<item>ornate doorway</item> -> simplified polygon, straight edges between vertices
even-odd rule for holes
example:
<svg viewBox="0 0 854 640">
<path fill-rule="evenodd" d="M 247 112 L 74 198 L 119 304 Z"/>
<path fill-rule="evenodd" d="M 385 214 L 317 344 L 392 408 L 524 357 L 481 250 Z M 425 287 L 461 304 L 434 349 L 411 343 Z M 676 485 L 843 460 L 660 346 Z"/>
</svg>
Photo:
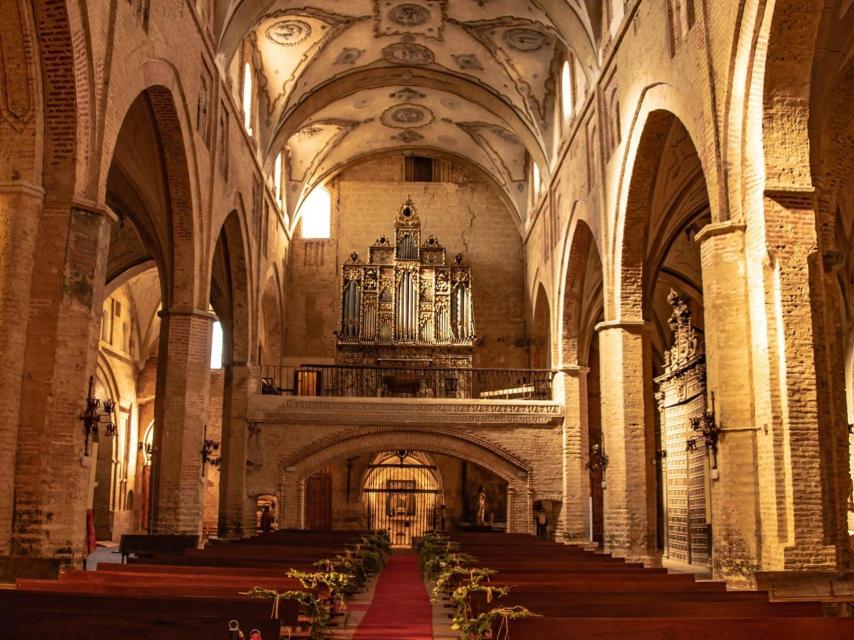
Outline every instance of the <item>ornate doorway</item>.
<svg viewBox="0 0 854 640">
<path fill-rule="evenodd" d="M 406 450 L 378 454 L 366 475 L 363 490 L 363 498 L 370 530 L 389 530 L 392 546 L 399 547 L 411 546 L 413 538 L 441 525 L 441 507 L 443 503 L 435 465 L 430 464 L 424 455 Z"/>
</svg>

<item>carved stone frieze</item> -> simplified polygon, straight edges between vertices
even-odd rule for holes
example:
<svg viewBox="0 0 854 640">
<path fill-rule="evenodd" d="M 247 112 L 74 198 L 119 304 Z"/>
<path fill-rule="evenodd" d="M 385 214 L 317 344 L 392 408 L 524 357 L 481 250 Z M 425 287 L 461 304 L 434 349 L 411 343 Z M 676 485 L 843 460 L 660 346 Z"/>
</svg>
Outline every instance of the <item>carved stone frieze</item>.
<svg viewBox="0 0 854 640">
<path fill-rule="evenodd" d="M 277 424 L 408 425 L 412 424 L 508 426 L 529 425 L 553 426 L 560 423 L 563 417 L 562 405 L 552 402 L 537 402 L 441 400 L 394 398 L 329 398 L 272 396 L 259 396 L 250 397 L 249 412 L 251 422 Z"/>
</svg>

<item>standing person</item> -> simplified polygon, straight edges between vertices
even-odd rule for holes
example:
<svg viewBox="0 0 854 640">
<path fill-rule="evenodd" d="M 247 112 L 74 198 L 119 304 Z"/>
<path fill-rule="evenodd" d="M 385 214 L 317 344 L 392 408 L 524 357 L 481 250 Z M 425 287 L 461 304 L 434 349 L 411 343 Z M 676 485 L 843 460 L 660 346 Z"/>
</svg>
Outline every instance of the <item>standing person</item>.
<svg viewBox="0 0 854 640">
<path fill-rule="evenodd" d="M 547 532 L 548 520 L 546 512 L 543 506 L 540 505 L 536 518 L 536 523 L 537 527 L 536 531 L 536 535 L 538 538 L 547 539 Z"/>
<path fill-rule="evenodd" d="M 262 533 L 270 533 L 272 530 L 273 520 L 274 522 L 273 516 L 268 505 L 264 506 L 260 521 Z"/>
</svg>

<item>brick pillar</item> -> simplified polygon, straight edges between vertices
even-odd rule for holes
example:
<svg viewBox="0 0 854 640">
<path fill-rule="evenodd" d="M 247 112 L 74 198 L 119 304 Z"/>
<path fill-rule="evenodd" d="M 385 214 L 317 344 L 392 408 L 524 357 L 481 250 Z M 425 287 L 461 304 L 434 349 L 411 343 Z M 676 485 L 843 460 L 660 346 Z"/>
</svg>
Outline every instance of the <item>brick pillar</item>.
<svg viewBox="0 0 854 640">
<path fill-rule="evenodd" d="M 282 482 L 280 486 L 279 505 L 279 516 L 280 528 L 298 529 L 303 527 L 303 513 L 305 480 L 298 477 L 297 473 L 291 469 L 285 469 L 282 475 Z"/>
<path fill-rule="evenodd" d="M 84 438 L 80 416 L 85 406 L 89 378 L 95 370 L 110 232 L 108 218 L 101 212 L 46 200 L 39 230 L 30 296 L 28 335 L 24 358 L 15 476 L 15 519 L 13 523 L 12 551 L 17 554 L 58 558 L 69 564 L 81 564 L 84 555 L 90 467 L 96 460 L 84 454 Z"/>
<path fill-rule="evenodd" d="M 254 505 L 246 493 L 246 478 L 248 429 L 246 419 L 250 391 L 257 380 L 251 367 L 244 364 L 229 364 L 224 367 L 223 419 L 222 424 L 222 463 L 220 481 L 219 535 L 240 537 L 253 534 L 255 530 Z"/>
<path fill-rule="evenodd" d="M 838 538 L 835 529 L 840 526 L 833 503 L 835 477 L 826 446 L 831 442 L 832 417 L 824 414 L 818 385 L 819 373 L 816 351 L 823 337 L 818 316 L 823 303 L 822 263 L 817 246 L 814 194 L 811 190 L 783 189 L 766 192 L 764 201 L 766 246 L 770 261 L 770 272 L 766 282 L 765 308 L 768 320 L 762 330 L 767 331 L 768 359 L 763 370 L 767 370 L 771 417 L 759 437 L 760 459 L 760 500 L 763 510 L 762 537 L 779 568 L 792 570 L 833 568 L 837 566 L 836 549 L 831 542 Z"/>
<path fill-rule="evenodd" d="M 564 393 L 565 415 L 562 433 L 563 492 L 563 502 L 556 537 L 559 541 L 567 543 L 590 540 L 590 474 L 586 465 L 588 460 L 589 441 L 587 404 L 588 400 L 587 380 L 588 368 L 576 365 L 572 365 L 561 369 Z"/>
<path fill-rule="evenodd" d="M 27 323 L 22 320 L 28 316 L 30 299 L 30 286 L 39 220 L 45 194 L 40 187 L 22 184 L 0 185 L 0 362 L 4 363 L 0 369 L 0 555 L 9 554 L 11 549 L 12 519 L 14 504 L 14 478 L 21 391 L 21 379 L 27 335 Z"/>
<path fill-rule="evenodd" d="M 201 452 L 209 407 L 210 371 L 210 351 L 213 315 L 202 311 L 173 309 L 168 312 L 161 312 L 161 329 L 155 414 L 154 453 L 152 480 L 152 533 L 202 534 L 202 523 L 204 479 L 202 475 Z"/>
<path fill-rule="evenodd" d="M 603 449 L 609 460 L 604 477 L 606 485 L 604 492 L 604 549 L 616 556 L 655 565 L 660 562 L 656 541 L 655 469 L 653 419 L 654 402 L 652 392 L 651 347 L 648 324 L 641 321 L 611 321 L 598 324 L 600 344 Z"/>
<path fill-rule="evenodd" d="M 719 440 L 717 457 L 718 479 L 712 479 L 710 490 L 714 578 L 726 580 L 728 585 L 738 588 L 754 588 L 759 554 L 758 540 L 757 475 L 744 471 L 757 469 L 756 440 L 757 433 L 754 421 L 754 401 L 752 380 L 751 351 L 746 343 L 750 333 L 747 269 L 745 252 L 744 225 L 725 222 L 708 225 L 696 235 L 701 251 L 708 398 L 714 397 L 715 421 L 724 431 Z"/>
</svg>

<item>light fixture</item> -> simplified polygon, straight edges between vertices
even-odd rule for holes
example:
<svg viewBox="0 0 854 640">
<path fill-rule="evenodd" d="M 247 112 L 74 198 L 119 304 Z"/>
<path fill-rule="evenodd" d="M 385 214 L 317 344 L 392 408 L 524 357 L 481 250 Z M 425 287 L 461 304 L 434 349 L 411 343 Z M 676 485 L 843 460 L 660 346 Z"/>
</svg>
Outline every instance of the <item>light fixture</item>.
<svg viewBox="0 0 854 640">
<path fill-rule="evenodd" d="M 201 450 L 202 474 L 204 477 L 205 465 L 208 464 L 215 467 L 219 467 L 222 463 L 221 456 L 213 454 L 219 451 L 220 445 L 219 441 L 216 441 L 207 437 L 207 425 L 204 426 L 204 436 L 203 445 Z"/>
<path fill-rule="evenodd" d="M 606 488 L 605 472 L 608 465 L 608 457 L 604 452 L 601 444 L 597 443 L 591 444 L 589 455 L 589 460 L 587 464 L 587 468 L 593 471 L 600 471 L 602 474 L 602 479 L 601 484 L 602 488 Z"/>
<path fill-rule="evenodd" d="M 97 442 L 98 434 L 98 426 L 104 419 L 104 436 L 109 437 L 116 435 L 116 428 L 111 418 L 114 412 L 115 403 L 112 399 L 100 400 L 94 397 L 94 376 L 90 376 L 85 412 L 79 418 L 83 422 L 84 434 L 84 456 L 90 456 L 89 445 L 91 439 Z"/>
</svg>

